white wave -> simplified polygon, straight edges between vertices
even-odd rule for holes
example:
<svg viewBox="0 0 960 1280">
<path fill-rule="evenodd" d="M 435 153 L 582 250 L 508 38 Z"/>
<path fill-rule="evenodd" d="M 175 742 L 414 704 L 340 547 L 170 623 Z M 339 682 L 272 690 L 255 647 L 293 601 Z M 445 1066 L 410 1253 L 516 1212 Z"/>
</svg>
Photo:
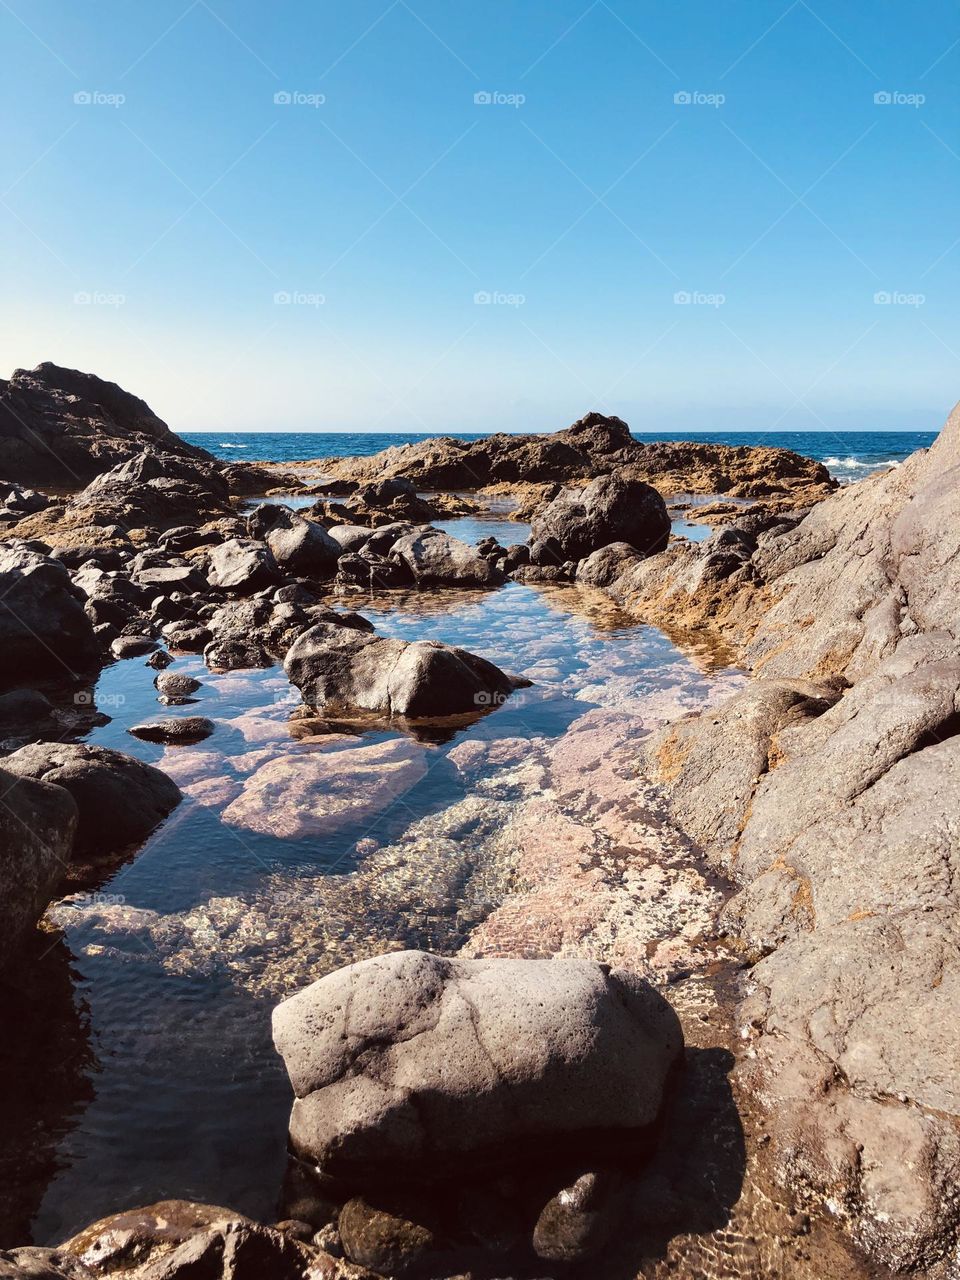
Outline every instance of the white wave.
<svg viewBox="0 0 960 1280">
<path fill-rule="evenodd" d="M 218 447 L 228 449 L 228 448 L 245 449 L 249 447 L 245 444 L 234 443 L 228 442 L 220 442 Z"/>
<path fill-rule="evenodd" d="M 877 462 L 870 462 L 851 457 L 843 459 L 834 457 L 824 458 L 824 465 L 829 468 L 866 469 L 892 468 L 900 465 L 900 461 L 893 459 L 884 460 Z"/>
</svg>

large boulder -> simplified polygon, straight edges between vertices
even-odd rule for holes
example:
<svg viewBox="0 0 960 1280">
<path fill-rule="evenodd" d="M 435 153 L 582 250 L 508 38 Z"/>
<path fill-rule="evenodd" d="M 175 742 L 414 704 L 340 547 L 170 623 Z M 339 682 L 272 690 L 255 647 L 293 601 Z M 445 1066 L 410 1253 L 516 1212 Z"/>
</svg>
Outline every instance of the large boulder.
<svg viewBox="0 0 960 1280">
<path fill-rule="evenodd" d="M 99 649 L 92 623 L 85 613 L 79 592 L 73 587 L 68 572 L 59 561 L 15 545 L 0 547 L 0 651 L 4 655 L 0 673 L 0 687 L 10 687 L 32 676 L 71 681 L 89 671 L 99 663 Z"/>
<path fill-rule="evenodd" d="M 335 569 L 338 558 L 344 553 L 339 541 L 334 540 L 319 523 L 300 517 L 293 517 L 284 523 L 275 525 L 266 535 L 266 541 L 276 561 L 285 572 L 308 577 L 330 575 Z"/>
<path fill-rule="evenodd" d="M 531 542 L 545 542 L 552 538 L 558 548 L 558 563 L 580 560 L 610 543 L 627 543 L 646 556 L 664 550 L 669 538 L 671 523 L 664 501 L 657 491 L 643 482 L 613 474 L 597 478 L 581 489 L 564 489 L 533 519 L 531 526 Z"/>
<path fill-rule="evenodd" d="M 299 688 L 306 703 L 332 716 L 369 712 L 381 717 L 430 718 L 478 713 L 501 704 L 513 691 L 516 683 L 495 665 L 467 651 L 432 641 L 407 642 L 321 622 L 300 635 L 287 652 L 284 668 L 292 683 Z"/>
<path fill-rule="evenodd" d="M 96 376 L 44 362 L 32 370 L 17 369 L 8 381 L 0 380 L 0 474 L 13 481 L 42 488 L 79 489 L 97 475 L 149 448 L 216 465 L 213 456 L 181 439 L 137 397 Z"/>
<path fill-rule="evenodd" d="M 8 964 L 33 929 L 52 897 L 69 861 L 77 820 L 77 806 L 72 796 L 63 788 L 20 776 L 6 768 L 0 770 L 0 791 L 4 799 L 0 807 L 0 970 Z"/>
<path fill-rule="evenodd" d="M 18 777 L 53 784 L 69 793 L 74 803 L 77 817 L 75 838 L 64 859 L 75 857 L 98 859 L 141 843 L 180 802 L 181 791 L 168 776 L 156 768 L 115 750 L 83 744 L 36 743 L 22 747 L 3 760 L 4 768 Z"/>
<path fill-rule="evenodd" d="M 281 576 L 279 568 L 271 550 L 264 542 L 252 539 L 230 539 L 211 550 L 207 580 L 211 586 L 233 593 L 243 595 L 252 594 L 276 583 Z"/>
<path fill-rule="evenodd" d="M 419 585 L 445 585 L 471 587 L 494 587 L 503 584 L 504 575 L 491 561 L 483 558 L 470 546 L 439 530 L 429 528 L 408 534 L 394 542 L 390 550 L 390 556 L 404 565 Z"/>
<path fill-rule="evenodd" d="M 509 1169 L 606 1138 L 626 1145 L 648 1135 L 659 1113 L 667 1077 L 683 1046 L 679 1021 L 664 999 L 634 975 L 585 960 L 459 960 L 406 950 L 339 969 L 278 1006 L 273 1015 L 274 1041 L 286 1065 L 296 1096 L 289 1126 L 292 1149 L 325 1176 L 368 1182 L 424 1181 L 500 1167 Z"/>
</svg>

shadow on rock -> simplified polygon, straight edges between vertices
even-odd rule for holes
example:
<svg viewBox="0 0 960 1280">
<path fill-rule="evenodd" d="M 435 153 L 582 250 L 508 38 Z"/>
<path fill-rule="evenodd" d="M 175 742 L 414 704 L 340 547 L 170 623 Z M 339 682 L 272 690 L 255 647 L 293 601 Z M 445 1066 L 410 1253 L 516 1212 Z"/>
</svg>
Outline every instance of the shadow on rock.
<svg viewBox="0 0 960 1280">
<path fill-rule="evenodd" d="M 3 1099 L 4 1142 L 0 1146 L 0 1247 L 20 1245 L 31 1237 L 31 1225 L 49 1184 L 62 1162 L 57 1150 L 94 1094 L 92 1076 L 95 1066 L 85 1011 L 75 997 L 70 952 L 61 940 L 51 945 L 50 935 L 37 933 L 12 969 L 5 972 L 0 990 L 0 1037 L 5 1047 L 0 1059 L 0 1095 Z"/>
</svg>

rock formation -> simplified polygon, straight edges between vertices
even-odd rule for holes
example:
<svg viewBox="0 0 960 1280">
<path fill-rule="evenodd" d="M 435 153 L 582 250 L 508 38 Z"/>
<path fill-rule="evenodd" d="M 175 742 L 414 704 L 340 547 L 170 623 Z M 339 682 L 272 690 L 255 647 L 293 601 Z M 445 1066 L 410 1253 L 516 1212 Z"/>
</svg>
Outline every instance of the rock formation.
<svg viewBox="0 0 960 1280">
<path fill-rule="evenodd" d="M 183 441 L 137 397 L 100 378 L 45 362 L 31 370 L 17 369 L 9 380 L 0 380 L 0 476 L 17 483 L 44 489 L 79 489 L 104 472 L 147 449 L 170 453 L 188 459 L 213 463 L 212 455 Z"/>
<path fill-rule="evenodd" d="M 366 458 L 320 459 L 313 465 L 335 481 L 368 484 L 402 478 L 421 490 L 474 490 L 498 485 L 569 484 L 616 472 L 655 486 L 662 494 L 699 493 L 766 501 L 783 508 L 808 506 L 831 493 L 837 486 L 823 465 L 780 448 L 717 445 L 695 441 L 643 443 L 634 439 L 623 420 L 592 412 L 565 430 L 546 435 L 491 435 L 475 442 L 445 437 L 389 448 Z"/>
<path fill-rule="evenodd" d="M 611 1134 L 648 1133 L 659 1112 L 668 1073 L 681 1050 L 682 1035 L 674 1012 L 654 990 L 627 972 L 611 973 L 589 961 L 447 960 L 413 950 L 384 956 L 337 971 L 281 1004 L 274 1013 L 274 1036 L 296 1093 L 291 1122 L 291 1142 L 298 1155 L 327 1176 L 362 1184 L 437 1180 L 465 1169 L 514 1168 Z"/>
<path fill-rule="evenodd" d="M 664 730 L 644 752 L 647 770 L 671 798 L 674 814 L 714 864 L 741 887 L 724 912 L 727 930 L 754 959 L 739 1015 L 745 1052 L 740 1076 L 766 1105 L 776 1163 L 785 1182 L 829 1202 L 859 1244 L 893 1268 L 930 1267 L 953 1251 L 960 1222 L 960 1046 L 956 1036 L 960 981 L 958 798 L 960 791 L 960 410 L 955 410 L 936 444 L 892 471 L 835 494 L 800 521 L 735 524 L 698 547 L 678 547 L 644 560 L 610 546 L 579 565 L 578 578 L 594 582 L 649 620 L 718 631 L 758 677 L 730 702 Z"/>
</svg>

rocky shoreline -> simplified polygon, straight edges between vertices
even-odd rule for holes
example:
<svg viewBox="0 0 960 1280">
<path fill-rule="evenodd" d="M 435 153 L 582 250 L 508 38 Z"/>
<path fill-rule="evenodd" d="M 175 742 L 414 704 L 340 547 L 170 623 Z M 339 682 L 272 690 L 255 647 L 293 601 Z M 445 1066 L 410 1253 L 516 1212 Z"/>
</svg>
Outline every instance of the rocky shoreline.
<svg viewBox="0 0 960 1280">
<path fill-rule="evenodd" d="M 36 925 L 74 887 L 98 883 L 178 815 L 209 809 L 242 838 L 302 841 L 360 830 L 442 768 L 464 799 L 438 817 L 428 811 L 391 839 L 359 842 L 349 888 L 328 871 L 302 875 L 282 928 L 268 927 L 267 961 L 240 900 L 213 901 L 202 925 L 210 966 L 276 1003 L 274 1035 L 295 1095 L 281 1216 L 271 1227 L 226 1208 L 178 1200 L 124 1211 L 53 1248 L 17 1247 L 6 1226 L 0 1277 L 714 1276 L 950 1275 L 960 1226 L 960 1045 L 957 1045 L 957 728 L 960 727 L 960 411 L 933 446 L 891 472 L 840 491 L 821 465 L 785 451 L 692 444 L 638 445 L 620 420 L 591 413 L 565 432 L 469 442 L 440 438 L 368 458 L 229 468 L 181 440 L 142 402 L 114 385 L 48 364 L 0 385 L 0 978 L 12 992 L 27 990 L 40 935 Z M 582 608 L 615 607 L 701 655 L 703 686 L 697 697 L 585 708 L 557 738 L 522 730 L 514 737 L 456 738 L 464 728 L 506 715 L 540 673 L 498 666 L 480 652 L 417 635 L 382 634 L 364 615 L 378 599 L 489 600 L 508 586 L 565 593 Z M 86 919 L 91 948 L 123 964 L 124 947 L 144 943 L 171 973 L 200 973 L 195 928 L 147 910 L 97 903 Z M 153 684 L 159 714 L 128 726 L 135 739 L 160 745 L 154 763 L 81 740 L 107 718 L 92 693 L 103 664 L 133 660 Z M 236 746 L 210 751 L 203 676 L 166 670 L 192 654 L 216 677 L 279 670 L 287 701 L 231 723 Z M 530 539 L 472 546 L 430 522 L 481 510 L 504 495 L 530 520 Z M 363 911 L 443 898 L 450 922 L 410 927 L 414 945 L 363 943 Z M 716 502 L 694 508 L 719 526 L 703 543 L 671 535 L 671 509 L 703 494 Z M 409 858 L 413 847 L 435 859 L 436 884 Z M 42 921 L 47 936 L 67 919 L 58 905 Z"/>
</svg>

